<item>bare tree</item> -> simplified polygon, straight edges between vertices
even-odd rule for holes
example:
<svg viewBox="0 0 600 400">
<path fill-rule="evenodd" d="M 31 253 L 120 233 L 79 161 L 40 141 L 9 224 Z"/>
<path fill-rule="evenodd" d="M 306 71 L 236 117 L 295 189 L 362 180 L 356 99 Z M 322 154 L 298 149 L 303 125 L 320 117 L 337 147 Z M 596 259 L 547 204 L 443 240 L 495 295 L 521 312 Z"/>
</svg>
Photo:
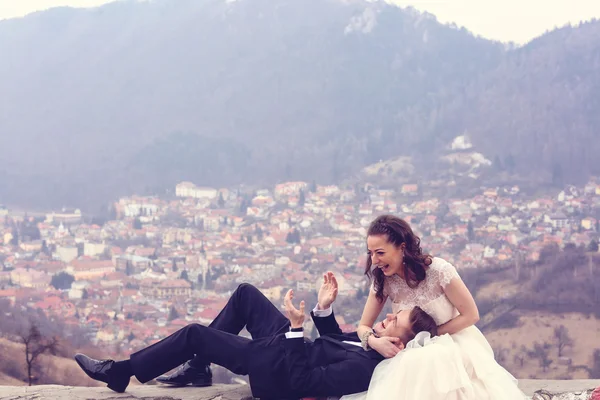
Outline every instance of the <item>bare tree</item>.
<svg viewBox="0 0 600 400">
<path fill-rule="evenodd" d="M 508 356 L 509 350 L 505 347 L 501 346 L 497 348 L 496 348 L 494 352 L 495 354 L 495 358 L 498 363 L 502 365 L 504 365 L 507 359 L 507 354 Z"/>
<path fill-rule="evenodd" d="M 541 344 L 537 342 L 534 345 L 534 349 L 530 353 L 530 357 L 538 358 L 540 367 L 542 368 L 543 372 L 546 372 L 548 367 L 553 363 L 549 356 L 549 352 L 551 345 L 548 343 Z"/>
<path fill-rule="evenodd" d="M 600 379 L 600 349 L 595 349 L 595 350 L 592 357 L 592 367 L 588 369 L 589 377 L 591 379 Z"/>
<path fill-rule="evenodd" d="M 554 329 L 554 338 L 556 339 L 558 350 L 558 357 L 563 357 L 563 352 L 566 347 L 572 347 L 574 342 L 572 338 L 569 336 L 568 329 L 564 325 L 560 325 Z"/>
<path fill-rule="evenodd" d="M 513 358 L 514 362 L 518 364 L 522 369 L 528 356 L 528 352 L 527 349 L 523 344 L 521 347 L 516 353 Z"/>
<path fill-rule="evenodd" d="M 550 359 L 547 353 L 542 357 L 540 359 L 540 365 L 542 368 L 543 372 L 546 372 L 548 368 L 553 362 L 554 361 Z"/>
<path fill-rule="evenodd" d="M 58 347 L 58 341 L 56 337 L 49 339 L 45 338 L 40 332 L 39 328 L 34 322 L 30 322 L 29 329 L 21 331 L 18 336 L 25 346 L 25 358 L 27 370 L 28 383 L 31 387 L 33 378 L 32 372 L 40 355 L 49 352 L 55 354 Z"/>
</svg>

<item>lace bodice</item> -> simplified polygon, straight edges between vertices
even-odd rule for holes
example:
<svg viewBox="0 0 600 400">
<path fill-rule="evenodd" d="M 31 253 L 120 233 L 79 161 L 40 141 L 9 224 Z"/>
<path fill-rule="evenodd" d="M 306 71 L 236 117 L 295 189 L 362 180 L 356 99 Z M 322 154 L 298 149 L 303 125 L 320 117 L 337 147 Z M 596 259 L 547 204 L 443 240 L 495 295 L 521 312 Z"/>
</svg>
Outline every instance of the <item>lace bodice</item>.
<svg viewBox="0 0 600 400">
<path fill-rule="evenodd" d="M 418 306 L 431 315 L 439 326 L 458 315 L 458 312 L 446 296 L 443 289 L 455 278 L 460 278 L 454 266 L 448 262 L 440 258 L 434 257 L 432 263 L 426 271 L 426 279 L 419 284 L 416 288 L 410 288 L 404 280 L 396 275 L 389 277 L 385 277 L 383 292 L 392 302 L 392 308 L 394 312 L 411 308 Z"/>
</svg>

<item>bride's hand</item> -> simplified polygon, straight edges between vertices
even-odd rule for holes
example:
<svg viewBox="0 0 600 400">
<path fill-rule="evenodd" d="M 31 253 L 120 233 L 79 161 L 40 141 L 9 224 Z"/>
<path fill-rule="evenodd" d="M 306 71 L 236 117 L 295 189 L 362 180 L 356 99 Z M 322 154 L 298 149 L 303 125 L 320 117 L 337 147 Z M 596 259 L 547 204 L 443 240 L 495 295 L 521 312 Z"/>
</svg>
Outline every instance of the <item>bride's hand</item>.
<svg viewBox="0 0 600 400">
<path fill-rule="evenodd" d="M 378 338 L 371 335 L 368 339 L 368 343 L 371 348 L 386 358 L 392 358 L 405 347 L 402 342 L 398 337 L 391 337 L 385 336 Z"/>
</svg>

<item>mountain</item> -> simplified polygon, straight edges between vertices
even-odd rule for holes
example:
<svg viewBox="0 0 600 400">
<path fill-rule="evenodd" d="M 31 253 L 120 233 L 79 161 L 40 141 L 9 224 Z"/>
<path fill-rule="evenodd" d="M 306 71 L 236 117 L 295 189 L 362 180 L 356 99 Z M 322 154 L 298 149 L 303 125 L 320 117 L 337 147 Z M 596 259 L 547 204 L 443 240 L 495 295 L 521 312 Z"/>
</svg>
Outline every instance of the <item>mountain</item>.
<svg viewBox="0 0 600 400">
<path fill-rule="evenodd" d="M 378 160 L 401 156 L 417 156 L 426 163 L 454 137 L 466 132 L 489 158 L 513 156 L 516 166 L 528 171 L 531 164 L 546 171 L 565 147 L 560 144 L 574 136 L 564 128 L 578 129 L 578 137 L 590 137 L 598 122 L 589 110 L 595 97 L 585 98 L 585 90 L 597 82 L 597 43 L 586 35 L 598 32 L 598 23 L 550 33 L 523 48 L 509 51 L 501 44 L 478 38 L 463 29 L 440 24 L 433 16 L 375 1 L 351 0 L 158 0 L 143 2 L 130 0 L 112 3 L 96 9 L 57 8 L 0 23 L 0 202 L 49 207 L 70 205 L 93 209 L 123 194 L 160 192 L 185 179 L 201 185 L 262 184 L 284 179 L 316 179 L 323 183 L 339 180 Z M 525 161 L 523 144 L 532 142 L 533 131 L 541 138 L 553 137 L 547 150 L 535 150 L 545 162 Z M 590 170 L 599 163 L 590 152 L 583 169 Z M 573 155 L 587 145 L 573 142 Z M 570 178 L 571 169 L 564 165 L 564 179 Z M 534 90 L 521 91 L 526 80 Z M 559 68 L 561 80 L 549 72 Z M 564 122 L 558 126 L 547 114 Z"/>
<path fill-rule="evenodd" d="M 396 112 L 416 107 L 444 88 L 459 88 L 474 76 L 497 65 L 503 55 L 503 46 L 474 37 L 466 31 L 440 25 L 432 16 L 376 2 L 325 0 L 243 0 L 232 2 L 217 0 L 156 1 L 150 2 L 121 1 L 91 10 L 59 8 L 0 23 L 0 93 L 0 147 L 11 150 L 0 152 L 1 194 L 8 201 L 56 204 L 86 203 L 135 190 L 154 190 L 187 178 L 201 184 L 227 184 L 291 178 L 339 179 L 352 166 L 393 154 L 373 148 L 373 137 L 394 135 L 409 144 L 420 141 L 418 132 L 404 133 L 395 120 Z"/>
<path fill-rule="evenodd" d="M 446 126 L 452 126 L 451 120 L 458 123 L 455 128 L 470 133 L 474 146 L 494 160 L 496 156 L 505 162 L 508 157 L 516 170 L 525 174 L 529 172 L 556 184 L 585 182 L 590 174 L 600 175 L 600 163 L 597 155 L 600 151 L 600 116 L 597 112 L 600 108 L 600 40 L 600 22 L 593 22 L 574 27 L 566 27 L 549 33 L 516 50 L 509 52 L 497 68 L 474 80 L 461 100 L 463 104 L 450 112 L 457 117 L 446 120 Z"/>
</svg>

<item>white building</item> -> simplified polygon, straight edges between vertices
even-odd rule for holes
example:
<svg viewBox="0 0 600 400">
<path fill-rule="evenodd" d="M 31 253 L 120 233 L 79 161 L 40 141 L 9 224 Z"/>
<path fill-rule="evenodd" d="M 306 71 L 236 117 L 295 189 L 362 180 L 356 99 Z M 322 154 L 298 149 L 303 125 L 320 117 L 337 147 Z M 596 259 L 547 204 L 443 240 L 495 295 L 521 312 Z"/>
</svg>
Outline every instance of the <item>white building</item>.
<svg viewBox="0 0 600 400">
<path fill-rule="evenodd" d="M 101 243 L 85 242 L 84 245 L 84 255 L 90 257 L 94 257 L 100 255 L 104 253 L 106 247 L 105 244 Z"/>
<path fill-rule="evenodd" d="M 58 246 L 55 253 L 54 254 L 54 258 L 57 258 L 65 263 L 69 263 L 78 257 L 78 251 L 77 247 L 73 246 Z"/>
<path fill-rule="evenodd" d="M 212 199 L 216 198 L 218 194 L 218 190 L 213 188 L 207 187 L 198 187 L 190 182 L 183 182 L 176 185 L 176 196 L 181 197 L 190 197 L 200 199 Z"/>
<path fill-rule="evenodd" d="M 569 220 L 567 216 L 560 212 L 558 213 L 549 215 L 545 215 L 544 220 L 546 222 L 551 224 L 553 228 L 557 229 L 561 229 L 569 225 Z"/>
<path fill-rule="evenodd" d="M 275 196 L 277 197 L 294 195 L 298 195 L 301 190 L 306 191 L 307 183 L 299 181 L 297 182 L 288 182 L 276 185 L 274 192 Z"/>
<path fill-rule="evenodd" d="M 158 213 L 159 209 L 158 205 L 150 203 L 143 203 L 135 201 L 130 201 L 128 202 L 123 202 L 122 207 L 123 205 L 123 214 L 127 217 L 136 217 L 142 215 L 150 216 Z"/>
<path fill-rule="evenodd" d="M 68 291 L 68 295 L 69 299 L 75 299 L 73 300 L 82 299 L 84 291 L 89 284 L 89 282 L 85 281 L 77 281 L 72 283 L 70 290 Z"/>
<path fill-rule="evenodd" d="M 81 222 L 82 218 L 82 214 L 80 210 L 76 209 L 72 211 L 66 209 L 62 209 L 60 213 L 54 212 L 46 214 L 46 218 L 45 223 L 73 224 L 77 224 Z"/>
</svg>

